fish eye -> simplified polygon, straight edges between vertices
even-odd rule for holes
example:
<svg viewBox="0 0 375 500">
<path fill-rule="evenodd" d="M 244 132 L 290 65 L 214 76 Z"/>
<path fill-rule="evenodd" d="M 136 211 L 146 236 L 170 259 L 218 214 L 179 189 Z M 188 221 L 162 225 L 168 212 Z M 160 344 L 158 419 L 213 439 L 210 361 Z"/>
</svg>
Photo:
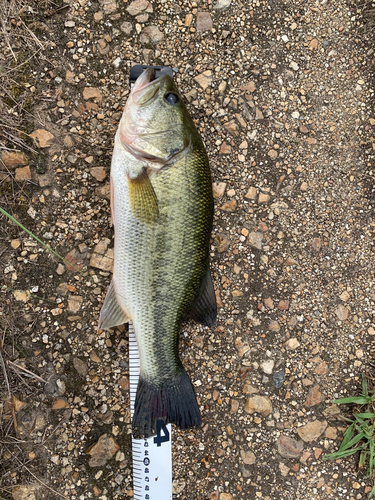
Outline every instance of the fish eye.
<svg viewBox="0 0 375 500">
<path fill-rule="evenodd" d="M 180 100 L 178 95 L 174 93 L 170 92 L 169 92 L 164 95 L 164 99 L 168 104 L 173 105 L 177 104 L 179 101 Z"/>
</svg>

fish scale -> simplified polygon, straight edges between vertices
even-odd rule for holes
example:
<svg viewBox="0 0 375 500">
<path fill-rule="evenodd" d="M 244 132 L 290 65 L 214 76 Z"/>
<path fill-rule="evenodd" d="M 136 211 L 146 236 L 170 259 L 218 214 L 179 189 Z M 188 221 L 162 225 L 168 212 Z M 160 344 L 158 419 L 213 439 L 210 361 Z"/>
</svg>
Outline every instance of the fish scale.
<svg viewBox="0 0 375 500">
<path fill-rule="evenodd" d="M 169 76 L 165 76 L 154 82 L 150 78 L 146 71 L 133 88 L 134 98 L 130 95 L 116 138 L 111 167 L 112 209 L 114 216 L 115 238 L 113 279 L 101 312 L 100 327 L 107 328 L 132 319 L 138 346 L 141 366 L 133 420 L 133 435 L 140 437 L 156 433 L 156 421 L 161 418 L 166 422 L 173 422 L 183 428 L 199 425 L 201 418 L 191 382 L 178 356 L 178 338 L 182 322 L 188 315 L 206 324 L 212 324 L 216 316 L 216 302 L 209 270 L 209 245 L 213 214 L 212 184 L 207 156 L 202 142 L 182 102 L 178 101 L 178 107 L 164 102 L 163 97 L 168 92 L 178 92 Z M 160 124 L 160 148 L 157 139 L 158 117 L 163 117 Z M 164 127 L 171 127 L 173 123 L 173 133 L 169 139 Z M 148 140 L 147 129 L 151 138 L 150 151 L 147 150 Z M 132 140 L 129 148 L 125 141 Z M 136 113 L 143 113 L 141 120 Z"/>
</svg>

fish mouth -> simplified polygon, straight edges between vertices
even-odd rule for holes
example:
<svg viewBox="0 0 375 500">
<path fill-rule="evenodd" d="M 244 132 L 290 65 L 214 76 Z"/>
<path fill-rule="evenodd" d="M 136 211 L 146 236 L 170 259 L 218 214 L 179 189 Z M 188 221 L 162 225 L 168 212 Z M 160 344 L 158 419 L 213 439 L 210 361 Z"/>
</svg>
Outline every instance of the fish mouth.
<svg viewBox="0 0 375 500">
<path fill-rule="evenodd" d="M 157 79 L 155 70 L 152 68 L 147 68 L 138 78 L 135 83 L 131 93 L 132 101 L 139 106 L 146 105 L 157 93 L 164 78 L 162 77 Z"/>
</svg>

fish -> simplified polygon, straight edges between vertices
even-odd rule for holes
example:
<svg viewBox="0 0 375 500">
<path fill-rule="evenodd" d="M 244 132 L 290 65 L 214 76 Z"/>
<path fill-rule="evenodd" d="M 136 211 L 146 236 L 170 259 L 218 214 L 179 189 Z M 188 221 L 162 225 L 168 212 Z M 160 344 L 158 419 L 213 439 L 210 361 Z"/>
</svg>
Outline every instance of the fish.
<svg viewBox="0 0 375 500">
<path fill-rule="evenodd" d="M 180 359 L 178 351 L 179 336 L 183 323 L 191 318 L 209 327 L 215 323 L 217 312 L 216 298 L 209 263 L 209 250 L 214 208 L 211 176 L 208 159 L 202 140 L 191 118 L 173 79 L 168 74 L 157 78 L 151 66 L 137 79 L 128 98 L 116 133 L 111 166 L 110 184 L 111 190 L 111 213 L 115 236 L 113 276 L 99 316 L 99 329 L 108 329 L 132 320 L 136 338 L 140 361 L 140 372 L 135 401 L 132 428 L 133 438 L 151 437 L 156 434 L 162 423 L 173 423 L 183 429 L 201 426 L 201 415 L 192 383 Z"/>
</svg>

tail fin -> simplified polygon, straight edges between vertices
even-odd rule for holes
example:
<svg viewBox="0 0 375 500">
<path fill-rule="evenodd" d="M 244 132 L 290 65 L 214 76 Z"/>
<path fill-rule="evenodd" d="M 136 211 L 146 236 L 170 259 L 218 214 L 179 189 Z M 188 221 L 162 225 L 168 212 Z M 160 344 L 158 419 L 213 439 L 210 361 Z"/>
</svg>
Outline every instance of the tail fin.
<svg viewBox="0 0 375 500">
<path fill-rule="evenodd" d="M 182 366 L 179 373 L 174 377 L 160 383 L 139 378 L 132 423 L 133 434 L 134 438 L 139 439 L 146 437 L 150 437 L 156 434 L 158 428 L 157 421 L 163 420 L 165 424 L 174 423 L 182 429 L 184 429 L 201 425 L 201 417 L 193 387 L 188 375 Z"/>
</svg>

